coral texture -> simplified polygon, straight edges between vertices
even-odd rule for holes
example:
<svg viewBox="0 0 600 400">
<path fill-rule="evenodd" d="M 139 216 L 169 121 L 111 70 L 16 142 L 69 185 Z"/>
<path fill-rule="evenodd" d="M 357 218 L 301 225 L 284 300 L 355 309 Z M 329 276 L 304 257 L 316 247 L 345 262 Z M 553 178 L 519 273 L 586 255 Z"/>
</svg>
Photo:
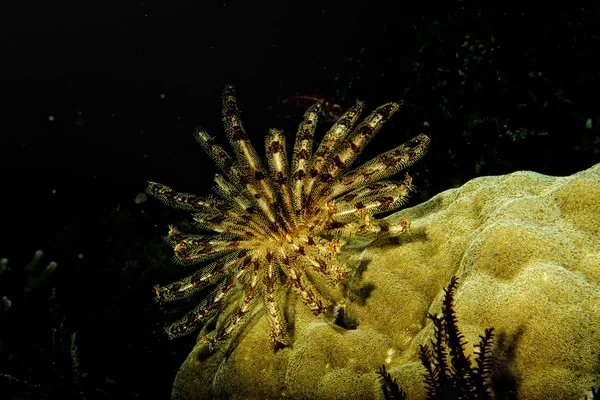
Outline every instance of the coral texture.
<svg viewBox="0 0 600 400">
<path fill-rule="evenodd" d="M 362 237 L 346 245 L 340 257 L 350 266 L 355 266 L 355 279 L 349 279 L 348 301 L 343 320 L 337 325 L 313 314 L 299 302 L 291 312 L 295 313 L 295 343 L 274 353 L 268 339 L 269 325 L 267 318 L 255 318 L 239 340 L 208 354 L 206 344 L 200 341 L 180 369 L 173 390 L 174 399 L 226 398 L 233 399 L 364 399 L 383 398 L 376 372 L 383 363 L 410 399 L 424 399 L 423 368 L 419 360 L 419 345 L 430 341 L 434 329 L 426 313 L 438 314 L 441 309 L 443 290 L 454 275 L 460 280 L 455 293 L 455 308 L 459 325 L 471 352 L 485 328 L 493 327 L 496 334 L 492 350 L 494 389 L 500 398 L 515 397 L 522 399 L 559 398 L 584 398 L 600 373 L 600 169 L 599 165 L 568 177 L 550 177 L 531 172 L 517 172 L 509 175 L 477 178 L 456 189 L 443 192 L 423 204 L 401 211 L 412 223 L 412 234 L 366 242 Z"/>
</svg>

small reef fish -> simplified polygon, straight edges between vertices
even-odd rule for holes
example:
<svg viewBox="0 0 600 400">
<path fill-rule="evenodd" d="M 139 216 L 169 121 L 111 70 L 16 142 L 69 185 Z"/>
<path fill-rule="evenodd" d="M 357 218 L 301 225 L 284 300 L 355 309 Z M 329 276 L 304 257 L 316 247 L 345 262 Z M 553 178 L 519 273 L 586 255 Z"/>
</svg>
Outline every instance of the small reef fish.
<svg viewBox="0 0 600 400">
<path fill-rule="evenodd" d="M 303 112 L 316 103 L 322 103 L 323 105 L 321 113 L 324 121 L 327 122 L 335 122 L 342 115 L 344 110 L 342 106 L 334 101 L 334 99 L 328 96 L 316 94 L 295 93 L 297 94 L 282 99 L 280 104 L 288 105 Z"/>
</svg>

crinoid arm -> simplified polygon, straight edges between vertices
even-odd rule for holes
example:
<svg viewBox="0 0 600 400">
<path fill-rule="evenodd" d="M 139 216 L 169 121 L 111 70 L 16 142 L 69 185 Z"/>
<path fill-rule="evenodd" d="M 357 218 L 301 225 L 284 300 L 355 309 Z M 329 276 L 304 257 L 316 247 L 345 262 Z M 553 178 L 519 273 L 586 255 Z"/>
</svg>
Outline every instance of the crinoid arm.
<svg viewBox="0 0 600 400">
<path fill-rule="evenodd" d="M 285 136 L 278 129 L 270 129 L 265 141 L 266 165 L 252 145 L 242 123 L 233 87 L 228 85 L 223 92 L 223 124 L 227 140 L 232 150 L 231 154 L 203 129 L 197 129 L 193 134 L 220 171 L 215 177 L 213 193 L 205 197 L 179 192 L 159 183 L 149 182 L 147 192 L 170 206 L 188 211 L 198 227 L 198 232 L 186 233 L 170 226 L 166 241 L 173 249 L 176 262 L 183 265 L 200 264 L 196 272 L 178 281 L 155 287 L 157 301 L 170 302 L 197 294 L 201 297 L 196 307 L 166 330 L 169 337 L 179 337 L 199 329 L 212 317 L 222 312 L 215 329 L 203 338 L 213 347 L 233 336 L 261 309 L 270 323 L 270 339 L 277 346 L 289 344 L 291 340 L 285 316 L 287 293 L 290 289 L 316 315 L 345 303 L 337 285 L 350 269 L 336 258 L 345 243 L 344 237 L 356 234 L 399 233 L 408 231 L 409 222 L 402 219 L 395 229 L 376 220 L 373 216 L 399 208 L 413 189 L 411 177 L 406 174 L 401 180 L 386 180 L 414 163 L 426 152 L 430 138 L 421 135 L 352 169 L 351 167 L 370 140 L 399 108 L 397 103 L 383 104 L 358 123 L 365 104 L 358 102 L 336 121 L 326 133 L 317 148 L 313 149 L 315 132 L 322 105 L 316 104 L 308 109 L 298 129 L 291 157 L 287 155 Z"/>
</svg>

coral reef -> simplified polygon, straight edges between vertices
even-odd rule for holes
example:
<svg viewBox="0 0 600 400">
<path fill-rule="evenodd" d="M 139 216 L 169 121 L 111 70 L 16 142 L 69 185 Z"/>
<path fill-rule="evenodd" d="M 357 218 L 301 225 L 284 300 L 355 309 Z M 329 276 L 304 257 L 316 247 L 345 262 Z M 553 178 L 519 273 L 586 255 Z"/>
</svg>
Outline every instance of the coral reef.
<svg viewBox="0 0 600 400">
<path fill-rule="evenodd" d="M 235 347 L 222 346 L 215 354 L 206 354 L 206 344 L 199 342 L 180 369 L 171 394 L 174 399 L 226 398 L 235 399 L 363 399 L 384 398 L 376 371 L 383 364 L 410 399 L 426 399 L 427 393 L 423 380 L 424 369 L 419 356 L 421 345 L 428 344 L 436 329 L 426 315 L 440 312 L 444 298 L 444 289 L 454 275 L 459 279 L 454 295 L 454 305 L 465 341 L 476 344 L 485 328 L 494 327 L 494 362 L 490 372 L 496 398 L 517 398 L 522 399 L 591 397 L 599 372 L 600 336 L 600 169 L 599 165 L 567 177 L 553 177 L 531 172 L 477 178 L 458 188 L 440 193 L 425 203 L 402 211 L 412 223 L 412 234 L 374 240 L 357 238 L 346 245 L 340 257 L 355 270 L 348 280 L 348 302 L 336 324 L 314 315 L 299 302 L 291 311 L 295 314 L 295 343 L 277 352 L 267 351 L 269 326 L 266 318 L 256 318 Z"/>
<path fill-rule="evenodd" d="M 20 399 L 30 398 L 41 399 L 57 398 L 68 399 L 86 399 L 81 380 L 82 374 L 79 368 L 79 355 L 75 332 L 70 332 L 65 323 L 65 318 L 61 312 L 55 289 L 55 276 L 58 265 L 56 261 L 42 262 L 44 251 L 36 250 L 30 262 L 13 270 L 9 266 L 9 261 L 5 258 L 0 259 L 0 289 L 5 288 L 17 289 L 14 305 L 7 295 L 2 297 L 3 307 L 0 311 L 0 384 L 3 398 Z M 9 277 L 3 276 L 7 272 L 13 272 Z"/>
</svg>

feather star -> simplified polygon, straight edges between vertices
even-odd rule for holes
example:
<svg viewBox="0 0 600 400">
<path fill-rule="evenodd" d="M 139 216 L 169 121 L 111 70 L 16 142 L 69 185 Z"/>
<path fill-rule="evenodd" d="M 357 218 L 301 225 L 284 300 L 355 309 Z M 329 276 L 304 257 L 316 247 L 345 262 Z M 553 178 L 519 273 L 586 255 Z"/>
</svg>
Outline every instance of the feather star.
<svg viewBox="0 0 600 400">
<path fill-rule="evenodd" d="M 344 306 L 344 299 L 336 287 L 350 269 L 336 259 L 347 238 L 354 235 L 399 234 L 409 230 L 411 224 L 403 217 L 396 225 L 373 219 L 375 215 L 397 209 L 404 204 L 413 188 L 411 177 L 407 174 L 401 180 L 386 180 L 421 159 L 431 139 L 423 134 L 356 167 L 349 169 L 370 140 L 400 107 L 397 103 L 387 103 L 377 108 L 357 125 L 364 104 L 358 101 L 341 116 L 325 134 L 318 147 L 313 151 L 314 134 L 323 104 L 317 103 L 308 109 L 298 129 L 290 163 L 287 156 L 285 135 L 279 130 L 271 128 L 265 140 L 266 166 L 250 142 L 242 123 L 233 87 L 228 85 L 224 90 L 222 116 L 225 133 L 233 151 L 233 157 L 205 131 L 198 128 L 193 135 L 222 173 L 215 175 L 216 186 L 211 195 L 205 197 L 179 192 L 159 183 L 149 182 L 147 192 L 173 207 L 189 211 L 199 229 L 197 233 L 184 233 L 171 225 L 166 240 L 174 249 L 174 259 L 182 265 L 201 264 L 193 274 L 178 281 L 155 288 L 157 302 L 170 302 L 204 291 L 195 309 L 165 329 L 169 337 L 179 337 L 197 330 L 216 314 L 225 313 L 213 331 L 203 337 L 213 347 L 231 337 L 258 311 L 263 310 L 270 323 L 270 338 L 276 347 L 291 344 L 285 313 L 289 290 L 293 291 L 315 315 Z"/>
</svg>

